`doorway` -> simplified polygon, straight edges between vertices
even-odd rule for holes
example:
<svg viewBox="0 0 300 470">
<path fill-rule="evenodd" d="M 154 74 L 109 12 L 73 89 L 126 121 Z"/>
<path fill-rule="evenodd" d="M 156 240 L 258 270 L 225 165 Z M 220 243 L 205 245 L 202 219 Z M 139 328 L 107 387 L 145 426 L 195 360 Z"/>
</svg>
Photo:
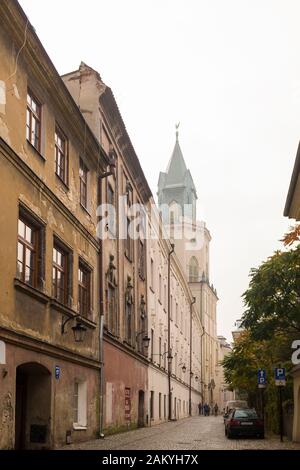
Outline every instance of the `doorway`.
<svg viewBox="0 0 300 470">
<path fill-rule="evenodd" d="M 26 363 L 17 367 L 16 372 L 16 392 L 15 415 L 15 449 L 50 449 L 51 395 L 51 374 L 45 367 L 37 363 Z"/>
<path fill-rule="evenodd" d="M 144 406 L 145 394 L 143 390 L 139 390 L 138 397 L 138 427 L 144 427 L 145 424 L 144 419 Z"/>
</svg>

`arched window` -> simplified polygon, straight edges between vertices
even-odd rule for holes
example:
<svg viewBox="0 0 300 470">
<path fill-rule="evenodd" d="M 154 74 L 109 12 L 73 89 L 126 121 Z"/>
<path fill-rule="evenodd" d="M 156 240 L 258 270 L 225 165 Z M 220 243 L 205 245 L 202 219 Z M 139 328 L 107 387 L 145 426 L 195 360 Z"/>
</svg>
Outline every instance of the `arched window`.
<svg viewBox="0 0 300 470">
<path fill-rule="evenodd" d="M 198 282 L 199 280 L 199 265 L 197 260 L 196 257 L 193 256 L 190 260 L 189 267 L 189 282 Z"/>
</svg>

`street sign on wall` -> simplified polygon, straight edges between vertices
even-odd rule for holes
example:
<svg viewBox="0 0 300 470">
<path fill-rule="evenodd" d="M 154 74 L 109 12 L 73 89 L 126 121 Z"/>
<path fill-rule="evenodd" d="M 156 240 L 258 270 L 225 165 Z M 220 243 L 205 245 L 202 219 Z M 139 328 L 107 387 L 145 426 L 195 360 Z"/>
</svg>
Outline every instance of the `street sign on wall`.
<svg viewBox="0 0 300 470">
<path fill-rule="evenodd" d="M 286 384 L 285 368 L 275 368 L 275 385 L 278 386 L 285 386 Z"/>
<path fill-rule="evenodd" d="M 265 388 L 266 386 L 266 370 L 264 369 L 259 369 L 258 372 L 258 387 L 261 388 Z"/>
<path fill-rule="evenodd" d="M 60 377 L 60 366 L 57 366 L 56 364 L 55 369 L 55 378 L 58 380 Z"/>
</svg>

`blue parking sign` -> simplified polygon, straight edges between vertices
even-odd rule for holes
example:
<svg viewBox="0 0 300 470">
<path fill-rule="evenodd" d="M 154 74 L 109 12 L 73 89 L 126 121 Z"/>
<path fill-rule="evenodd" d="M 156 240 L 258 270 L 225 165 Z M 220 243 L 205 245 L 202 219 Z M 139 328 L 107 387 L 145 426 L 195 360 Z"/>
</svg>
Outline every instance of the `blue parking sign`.
<svg viewBox="0 0 300 470">
<path fill-rule="evenodd" d="M 259 369 L 258 372 L 258 385 L 261 386 L 265 386 L 266 384 L 266 370 L 264 369 Z"/>
<path fill-rule="evenodd" d="M 279 386 L 285 385 L 286 381 L 285 368 L 275 368 L 275 383 L 278 387 Z"/>
</svg>

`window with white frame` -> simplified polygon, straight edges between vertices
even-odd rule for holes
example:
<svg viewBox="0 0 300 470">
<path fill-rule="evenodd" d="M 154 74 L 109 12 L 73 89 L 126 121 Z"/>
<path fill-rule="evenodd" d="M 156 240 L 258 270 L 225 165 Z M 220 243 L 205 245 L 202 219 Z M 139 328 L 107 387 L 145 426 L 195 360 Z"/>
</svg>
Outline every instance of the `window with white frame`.
<svg viewBox="0 0 300 470">
<path fill-rule="evenodd" d="M 76 429 L 76 427 L 87 427 L 87 386 L 86 382 L 76 380 L 74 383 L 74 405 L 73 412 L 74 410 L 73 419 L 73 425 Z"/>
</svg>

